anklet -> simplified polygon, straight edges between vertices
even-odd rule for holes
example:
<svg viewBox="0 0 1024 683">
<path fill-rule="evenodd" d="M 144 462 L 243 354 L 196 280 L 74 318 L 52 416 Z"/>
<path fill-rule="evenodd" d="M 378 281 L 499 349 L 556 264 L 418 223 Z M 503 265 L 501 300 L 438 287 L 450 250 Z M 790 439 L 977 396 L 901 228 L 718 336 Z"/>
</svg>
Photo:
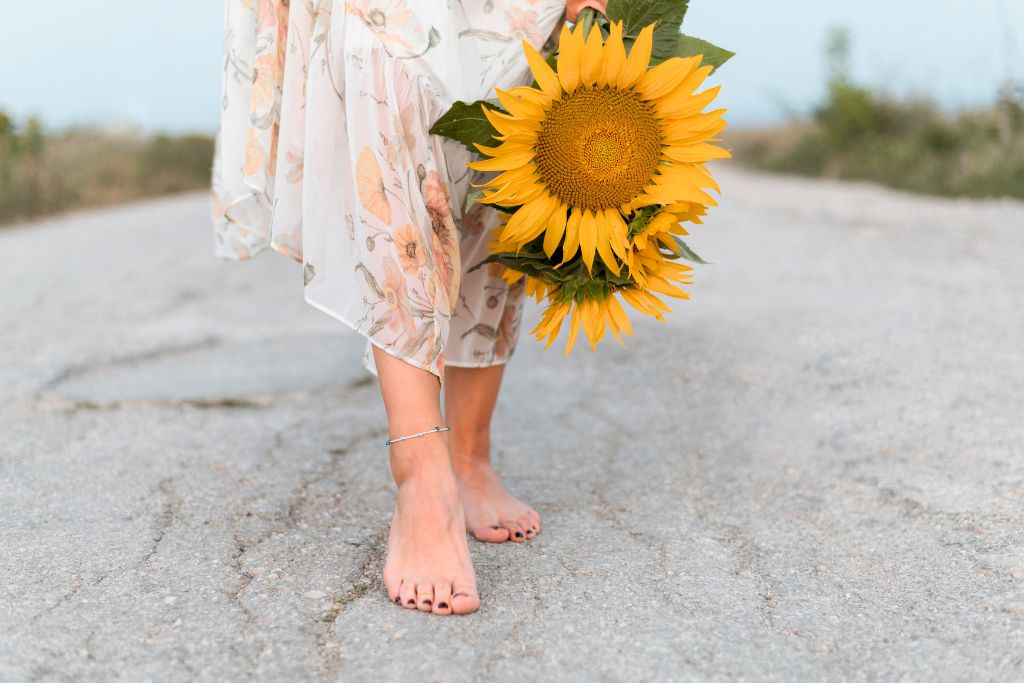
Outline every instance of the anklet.
<svg viewBox="0 0 1024 683">
<path fill-rule="evenodd" d="M 451 430 L 450 426 L 441 427 L 439 426 L 433 429 L 422 432 L 409 435 L 393 439 L 386 440 L 386 445 L 390 446 L 395 443 L 405 440 L 441 432 L 447 432 Z"/>
</svg>

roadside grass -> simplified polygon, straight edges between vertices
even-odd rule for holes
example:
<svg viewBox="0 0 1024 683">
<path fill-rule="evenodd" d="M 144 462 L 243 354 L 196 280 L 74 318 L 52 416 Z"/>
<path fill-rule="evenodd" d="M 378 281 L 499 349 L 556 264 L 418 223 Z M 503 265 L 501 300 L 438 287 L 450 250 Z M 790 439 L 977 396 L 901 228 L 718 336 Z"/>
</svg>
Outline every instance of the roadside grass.
<svg viewBox="0 0 1024 683">
<path fill-rule="evenodd" d="M 122 133 L 83 128 L 51 133 L 44 131 L 36 119 L 29 119 L 20 125 L 0 111 L 0 226 L 73 209 L 116 204 L 136 199 L 205 188 L 209 185 L 214 143 L 211 136 L 195 134 L 174 136 Z"/>
<path fill-rule="evenodd" d="M 769 171 L 843 179 L 869 180 L 914 192 L 951 196 L 1024 198 L 1024 86 L 1008 84 L 998 93 L 995 105 L 986 110 L 947 115 L 929 99 L 899 99 L 881 94 L 853 83 L 848 74 L 849 37 L 839 30 L 831 38 L 828 53 L 830 68 L 827 100 L 816 109 L 811 119 L 775 129 L 741 131 L 726 138 L 738 161 Z"/>
</svg>

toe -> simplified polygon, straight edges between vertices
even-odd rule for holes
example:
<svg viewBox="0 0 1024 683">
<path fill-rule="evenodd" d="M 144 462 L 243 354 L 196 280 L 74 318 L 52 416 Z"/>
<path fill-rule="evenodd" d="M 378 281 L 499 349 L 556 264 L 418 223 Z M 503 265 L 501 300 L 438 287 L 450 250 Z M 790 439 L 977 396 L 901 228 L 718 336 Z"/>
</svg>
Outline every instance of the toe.
<svg viewBox="0 0 1024 683">
<path fill-rule="evenodd" d="M 403 581 L 401 586 L 399 595 L 402 606 L 411 609 L 415 609 L 417 605 L 416 596 L 416 584 L 410 581 Z"/>
<path fill-rule="evenodd" d="M 508 529 L 504 528 L 496 523 L 475 529 L 472 532 L 475 538 L 480 541 L 485 542 L 499 543 L 509 540 L 510 533 Z"/>
<path fill-rule="evenodd" d="M 537 528 L 532 518 L 528 514 L 524 514 L 518 521 L 519 525 L 524 531 L 527 538 L 531 538 L 537 534 Z"/>
<path fill-rule="evenodd" d="M 393 602 L 400 604 L 401 600 L 400 595 L 401 580 L 388 577 L 385 577 L 385 585 L 389 599 Z"/>
<path fill-rule="evenodd" d="M 532 520 L 535 528 L 538 533 L 540 530 L 541 520 L 541 516 L 534 509 L 530 508 L 527 514 Z"/>
<path fill-rule="evenodd" d="M 433 613 L 441 615 L 447 615 L 452 613 L 452 584 L 442 582 L 434 585 L 434 596 Z"/>
<path fill-rule="evenodd" d="M 462 585 L 456 584 L 451 599 L 451 606 L 453 614 L 467 614 L 476 611 L 481 603 L 474 587 L 470 585 Z"/>
<path fill-rule="evenodd" d="M 422 611 L 432 611 L 434 599 L 434 590 L 433 583 L 418 583 L 416 587 L 416 607 Z"/>
<path fill-rule="evenodd" d="M 517 521 L 511 520 L 507 520 L 501 524 L 509 531 L 509 540 L 516 542 L 522 542 L 526 540 L 525 530 L 521 527 Z"/>
</svg>

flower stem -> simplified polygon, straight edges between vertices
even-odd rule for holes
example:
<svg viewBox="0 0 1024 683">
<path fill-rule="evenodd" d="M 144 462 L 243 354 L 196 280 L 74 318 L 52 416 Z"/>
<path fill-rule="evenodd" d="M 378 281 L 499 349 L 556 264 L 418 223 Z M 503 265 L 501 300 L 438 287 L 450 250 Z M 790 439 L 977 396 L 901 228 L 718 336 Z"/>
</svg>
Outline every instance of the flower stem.
<svg viewBox="0 0 1024 683">
<path fill-rule="evenodd" d="M 579 12 L 576 23 L 582 25 L 584 38 L 588 37 L 591 29 L 597 23 L 600 13 L 595 9 L 591 7 L 585 7 Z"/>
</svg>

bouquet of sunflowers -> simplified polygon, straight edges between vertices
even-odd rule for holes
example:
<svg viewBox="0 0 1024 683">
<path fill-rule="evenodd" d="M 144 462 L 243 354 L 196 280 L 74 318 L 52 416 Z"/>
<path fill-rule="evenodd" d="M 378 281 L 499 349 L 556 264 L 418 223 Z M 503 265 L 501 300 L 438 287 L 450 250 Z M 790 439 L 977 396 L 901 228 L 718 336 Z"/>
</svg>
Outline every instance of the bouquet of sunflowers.
<svg viewBox="0 0 1024 683">
<path fill-rule="evenodd" d="M 458 103 L 434 124 L 431 132 L 456 139 L 486 157 L 469 165 L 476 170 L 496 173 L 474 199 L 504 211 L 507 216 L 490 245 L 490 256 L 476 267 L 493 262 L 505 265 L 504 277 L 510 284 L 525 278 L 526 293 L 548 304 L 533 336 L 552 345 L 566 317 L 572 318 L 566 354 L 573 348 L 581 326 L 593 350 L 608 329 L 622 344 L 622 334 L 632 335 L 632 328 L 618 297 L 642 313 L 662 321 L 669 308 L 658 295 L 686 299 L 689 295 L 678 286 L 690 284 L 692 267 L 680 261 L 704 263 L 684 242 L 684 222 L 700 223 L 719 189 L 705 164 L 730 154 L 713 143 L 726 125 L 722 109 L 705 112 L 720 88 L 697 91 L 709 74 L 733 54 L 679 31 L 689 0 L 609 0 L 605 17 L 590 9 L 584 10 L 573 28 L 563 27 L 556 52 L 546 59 L 527 43 L 523 45 L 536 84 L 497 92 L 497 101 Z"/>
</svg>

